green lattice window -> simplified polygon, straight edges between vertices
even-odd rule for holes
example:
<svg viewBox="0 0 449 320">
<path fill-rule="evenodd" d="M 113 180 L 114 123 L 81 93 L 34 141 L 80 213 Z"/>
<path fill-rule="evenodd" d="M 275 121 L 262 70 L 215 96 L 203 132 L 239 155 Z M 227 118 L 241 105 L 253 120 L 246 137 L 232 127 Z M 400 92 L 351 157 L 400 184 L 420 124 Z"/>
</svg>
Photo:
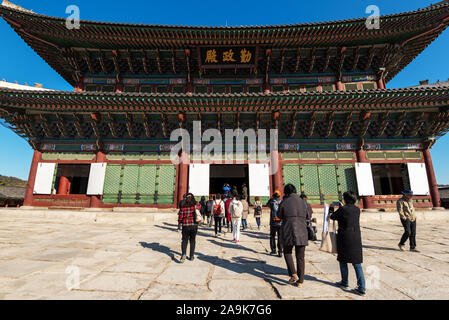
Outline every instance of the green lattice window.
<svg viewBox="0 0 449 320">
<path fill-rule="evenodd" d="M 297 188 L 298 192 L 305 192 L 309 198 L 309 203 L 322 204 L 324 200 L 327 203 L 341 199 L 341 195 L 345 192 L 350 190 L 358 193 L 354 166 L 351 164 L 338 165 L 330 164 L 306 164 L 302 165 L 294 164 L 285 164 L 283 167 L 283 176 L 285 184 L 289 183 L 293 184 Z"/>
<path fill-rule="evenodd" d="M 103 199 L 104 203 L 129 204 L 174 204 L 176 170 L 174 165 L 169 164 L 165 165 L 148 164 L 144 165 L 107 165 Z"/>
</svg>

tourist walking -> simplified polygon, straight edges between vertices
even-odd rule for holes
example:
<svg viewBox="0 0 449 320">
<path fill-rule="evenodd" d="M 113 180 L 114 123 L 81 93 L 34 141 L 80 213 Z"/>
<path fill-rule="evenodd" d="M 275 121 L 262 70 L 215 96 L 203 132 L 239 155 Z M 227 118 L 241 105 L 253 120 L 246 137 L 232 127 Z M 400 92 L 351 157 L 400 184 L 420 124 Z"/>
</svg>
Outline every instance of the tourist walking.
<svg viewBox="0 0 449 320">
<path fill-rule="evenodd" d="M 242 185 L 242 199 L 248 199 L 248 189 L 245 183 L 243 184 Z"/>
<path fill-rule="evenodd" d="M 233 199 L 229 207 L 229 209 L 232 221 L 233 237 L 235 242 L 239 244 L 240 238 L 240 229 L 243 212 L 243 205 L 240 199 L 239 195 L 235 194 Z"/>
<path fill-rule="evenodd" d="M 255 217 L 258 228 L 258 230 L 260 230 L 261 224 L 262 206 L 259 195 L 255 197 L 254 210 L 254 217 Z"/>
<path fill-rule="evenodd" d="M 308 196 L 303 192 L 301 192 L 300 198 L 301 198 L 306 202 L 308 210 L 308 215 L 309 213 L 308 219 L 311 220 L 311 218 L 312 220 L 313 210 L 309 202 L 308 201 Z"/>
<path fill-rule="evenodd" d="M 214 202 L 214 212 L 215 232 L 215 236 L 217 237 L 219 233 L 220 235 L 222 232 L 222 222 L 225 212 L 225 207 L 220 194 L 216 194 L 216 199 Z"/>
<path fill-rule="evenodd" d="M 212 195 L 211 196 L 210 194 L 209 199 L 206 203 L 206 211 L 205 209 L 207 220 L 207 224 L 210 228 L 212 226 L 213 218 L 213 217 L 214 199 Z"/>
<path fill-rule="evenodd" d="M 242 230 L 248 229 L 247 228 L 247 221 L 249 213 L 249 204 L 247 200 L 246 201 L 246 197 L 242 197 L 241 201 L 243 206 L 242 221 Z"/>
<path fill-rule="evenodd" d="M 280 194 L 281 193 L 276 189 L 272 197 L 268 202 L 267 205 L 270 209 L 270 240 L 271 254 L 274 255 L 276 254 L 276 234 L 278 239 L 277 243 L 278 255 L 280 258 L 282 255 L 282 250 L 281 237 L 280 232 L 282 223 L 280 218 L 278 217 L 279 207 L 281 203 Z"/>
<path fill-rule="evenodd" d="M 228 197 L 230 195 L 230 191 L 231 189 L 229 185 L 230 184 L 225 183 L 227 184 L 224 184 L 223 189 L 223 193 L 224 197 Z"/>
<path fill-rule="evenodd" d="M 410 246 L 410 251 L 415 252 L 420 252 L 416 248 L 416 216 L 414 207 L 413 202 L 413 191 L 409 190 L 403 191 L 403 197 L 397 201 L 397 209 L 399 213 L 402 224 L 404 228 L 404 233 L 402 236 L 398 245 L 401 251 L 405 251 L 405 244 L 408 239 Z"/>
<path fill-rule="evenodd" d="M 227 230 L 228 233 L 232 231 L 231 214 L 229 210 L 230 205 L 233 199 L 230 195 L 226 200 L 225 203 L 225 218 Z"/>
<path fill-rule="evenodd" d="M 231 193 L 234 197 L 235 194 L 238 194 L 238 191 L 237 186 L 234 185 L 232 188 Z"/>
<path fill-rule="evenodd" d="M 349 286 L 348 281 L 348 263 L 351 263 L 354 267 L 357 279 L 357 288 L 352 291 L 360 295 L 365 295 L 365 281 L 362 266 L 363 259 L 361 233 L 359 219 L 360 221 L 360 210 L 355 204 L 357 200 L 356 196 L 351 190 L 343 194 L 345 205 L 341 206 L 335 213 L 333 205 L 329 209 L 330 219 L 338 221 L 337 244 L 337 260 L 339 261 L 342 280 L 336 284 L 346 289 Z"/>
<path fill-rule="evenodd" d="M 284 198 L 279 207 L 278 217 L 282 220 L 281 231 L 281 237 L 285 260 L 287 265 L 288 271 L 290 278 L 288 282 L 293 285 L 301 287 L 304 281 L 305 269 L 305 248 L 308 244 L 308 236 L 306 223 L 307 209 L 305 201 L 298 196 L 296 189 L 291 183 L 284 186 Z M 292 255 L 293 248 L 295 248 L 296 262 L 297 268 L 295 265 Z"/>
<path fill-rule="evenodd" d="M 180 262 L 182 263 L 185 262 L 188 243 L 190 243 L 190 255 L 189 260 L 194 260 L 195 245 L 197 232 L 198 232 L 198 226 L 195 221 L 195 211 L 197 204 L 193 194 L 188 193 L 185 200 L 182 204 L 180 210 L 179 221 L 182 225 L 182 242 L 181 244 L 182 254 Z"/>
<path fill-rule="evenodd" d="M 206 203 L 205 196 L 202 196 L 199 203 L 201 207 L 199 208 L 201 209 L 199 209 L 204 222 L 207 221 L 206 214 Z"/>
<path fill-rule="evenodd" d="M 177 231 L 180 232 L 182 229 L 182 225 L 179 221 L 180 211 L 181 213 L 181 208 L 183 205 L 187 197 L 187 193 L 183 195 L 183 199 L 179 202 L 178 221 L 178 227 Z"/>
</svg>

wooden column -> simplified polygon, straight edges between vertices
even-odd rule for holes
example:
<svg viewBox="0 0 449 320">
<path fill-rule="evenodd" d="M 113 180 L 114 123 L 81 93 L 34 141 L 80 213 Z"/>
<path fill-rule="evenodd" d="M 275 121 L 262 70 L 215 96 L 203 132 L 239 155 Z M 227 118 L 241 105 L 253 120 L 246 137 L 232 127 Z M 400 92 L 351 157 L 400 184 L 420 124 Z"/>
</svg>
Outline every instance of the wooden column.
<svg viewBox="0 0 449 320">
<path fill-rule="evenodd" d="M 369 196 L 361 196 L 360 199 L 362 208 L 367 209 L 372 209 L 374 208 L 374 204 L 372 198 Z M 356 151 L 357 161 L 361 163 L 367 163 L 369 162 L 366 156 L 366 151 L 365 151 L 362 146 L 360 149 Z"/>
<path fill-rule="evenodd" d="M 430 194 L 432 199 L 432 203 L 434 208 L 439 208 L 441 204 L 440 199 L 436 177 L 434 171 L 431 155 L 429 147 L 423 151 L 424 159 L 426 167 L 427 175 L 429 184 Z"/>
<path fill-rule="evenodd" d="M 60 195 L 66 195 L 70 193 L 70 182 L 69 180 L 66 176 L 62 175 L 59 180 L 59 186 L 57 194 Z"/>
<path fill-rule="evenodd" d="M 283 182 L 282 163 L 281 154 L 277 150 L 271 152 L 271 157 L 272 167 L 278 169 L 273 173 L 272 177 L 273 193 L 274 191 L 275 190 L 279 190 L 281 194 L 281 198 L 283 195 Z"/>
<path fill-rule="evenodd" d="M 336 87 L 337 91 L 344 91 L 344 86 L 342 82 L 343 81 L 337 81 L 336 83 Z"/>
<path fill-rule="evenodd" d="M 183 151 L 182 150 L 180 157 L 181 163 L 180 161 L 179 168 L 178 190 L 178 202 L 176 205 L 178 206 L 180 201 L 183 199 L 183 194 L 187 193 L 188 187 L 188 177 L 189 163 L 189 159 L 188 154 Z"/>
<path fill-rule="evenodd" d="M 377 80 L 377 85 L 378 89 L 383 89 L 387 88 L 385 86 L 384 80 L 381 78 Z"/>
<path fill-rule="evenodd" d="M 90 207 L 93 208 L 101 208 L 102 206 L 102 196 L 98 196 L 94 195 L 91 197 Z M 106 161 L 106 154 L 100 151 L 99 150 L 96 154 L 95 162 L 98 163 L 105 163 Z"/>
<path fill-rule="evenodd" d="M 26 188 L 26 192 L 23 205 L 26 206 L 32 206 L 33 198 L 33 194 L 36 175 L 39 161 L 41 160 L 42 153 L 39 151 L 35 150 L 33 156 L 32 162 L 28 179 Z"/>
</svg>

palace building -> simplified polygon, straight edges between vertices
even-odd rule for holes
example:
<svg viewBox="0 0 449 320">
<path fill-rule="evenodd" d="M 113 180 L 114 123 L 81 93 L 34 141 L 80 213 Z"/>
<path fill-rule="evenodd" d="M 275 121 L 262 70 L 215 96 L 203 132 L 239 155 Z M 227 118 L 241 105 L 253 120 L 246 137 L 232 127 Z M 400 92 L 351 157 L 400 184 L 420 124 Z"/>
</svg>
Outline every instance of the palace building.
<svg viewBox="0 0 449 320">
<path fill-rule="evenodd" d="M 344 191 L 353 190 L 359 194 L 363 209 L 392 209 L 404 189 L 413 189 L 417 208 L 441 207 L 430 151 L 431 147 L 449 128 L 449 85 L 428 85 L 387 90 L 386 85 L 449 26 L 449 1 L 444 1 L 419 10 L 380 17 L 380 29 L 367 28 L 366 18 L 331 22 L 268 26 L 234 27 L 162 26 L 81 21 L 78 29 L 67 29 L 66 19 L 40 15 L 3 0 L 0 15 L 28 45 L 75 89 L 71 92 L 0 88 L 0 115 L 17 134 L 27 139 L 34 151 L 24 203 L 25 206 L 88 208 L 102 208 L 144 206 L 174 208 L 188 190 L 198 196 L 220 193 L 224 182 L 240 187 L 246 182 L 251 197 L 260 196 L 265 202 L 272 192 L 290 182 L 307 194 L 315 207 L 341 199 Z M 186 149 L 179 152 L 180 164 L 170 161 L 170 151 L 176 143 L 169 139 L 173 130 L 183 128 L 192 134 L 194 121 L 201 122 L 201 131 L 217 128 L 224 137 L 226 129 L 278 130 L 278 149 L 270 149 L 269 140 L 263 148 L 266 160 L 248 158 L 249 148 L 223 153 L 223 159 L 232 159 L 239 150 L 244 152 L 244 161 L 203 161 Z M 274 166 L 280 168 L 271 175 L 269 169 Z"/>
</svg>

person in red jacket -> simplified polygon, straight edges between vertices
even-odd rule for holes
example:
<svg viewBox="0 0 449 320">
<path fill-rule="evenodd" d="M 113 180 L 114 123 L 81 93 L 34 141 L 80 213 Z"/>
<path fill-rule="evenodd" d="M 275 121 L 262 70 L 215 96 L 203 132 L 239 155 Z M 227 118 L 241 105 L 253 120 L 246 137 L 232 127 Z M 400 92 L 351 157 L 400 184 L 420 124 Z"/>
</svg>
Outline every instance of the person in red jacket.
<svg viewBox="0 0 449 320">
<path fill-rule="evenodd" d="M 230 197 L 226 200 L 225 205 L 225 213 L 227 229 L 227 232 L 232 232 L 231 214 L 229 210 L 229 207 L 232 201 L 232 197 Z"/>
</svg>

